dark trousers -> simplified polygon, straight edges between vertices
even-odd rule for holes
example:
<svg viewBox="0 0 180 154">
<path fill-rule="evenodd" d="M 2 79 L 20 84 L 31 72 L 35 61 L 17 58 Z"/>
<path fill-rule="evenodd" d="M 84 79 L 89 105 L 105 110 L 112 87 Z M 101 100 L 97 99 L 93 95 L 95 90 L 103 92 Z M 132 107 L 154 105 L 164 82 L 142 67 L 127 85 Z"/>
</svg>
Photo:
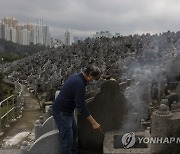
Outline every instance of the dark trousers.
<svg viewBox="0 0 180 154">
<path fill-rule="evenodd" d="M 74 115 L 68 115 L 62 112 L 56 113 L 58 112 L 53 112 L 53 116 L 54 118 L 60 133 L 60 150 L 61 154 L 78 154 L 77 137 L 77 126 L 74 117 Z"/>
</svg>

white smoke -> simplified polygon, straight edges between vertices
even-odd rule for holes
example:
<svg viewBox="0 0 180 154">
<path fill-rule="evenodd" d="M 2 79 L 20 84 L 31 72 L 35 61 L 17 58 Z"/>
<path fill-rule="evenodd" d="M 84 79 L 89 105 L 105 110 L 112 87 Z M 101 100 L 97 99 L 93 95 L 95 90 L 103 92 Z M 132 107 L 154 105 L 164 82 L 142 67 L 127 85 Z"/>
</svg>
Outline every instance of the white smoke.
<svg viewBox="0 0 180 154">
<path fill-rule="evenodd" d="M 122 130 L 131 131 L 138 128 L 140 120 L 143 119 L 148 120 L 148 109 L 150 106 L 151 101 L 147 99 L 149 99 L 151 95 L 151 89 L 154 83 L 157 83 L 162 80 L 167 82 L 167 75 L 168 75 L 173 72 L 178 73 L 180 72 L 180 51 L 178 50 L 173 46 L 168 50 L 164 52 L 160 52 L 159 49 L 158 43 L 155 44 L 158 45 L 154 47 L 154 50 L 148 49 L 144 51 L 140 54 L 135 56 L 136 57 L 127 57 L 124 59 L 120 58 L 119 61 L 119 65 L 124 72 L 122 78 L 132 79 L 131 80 L 131 84 L 125 89 L 124 94 L 126 98 L 128 101 L 128 110 L 124 123 Z M 138 60 L 142 58 L 142 61 Z"/>
</svg>

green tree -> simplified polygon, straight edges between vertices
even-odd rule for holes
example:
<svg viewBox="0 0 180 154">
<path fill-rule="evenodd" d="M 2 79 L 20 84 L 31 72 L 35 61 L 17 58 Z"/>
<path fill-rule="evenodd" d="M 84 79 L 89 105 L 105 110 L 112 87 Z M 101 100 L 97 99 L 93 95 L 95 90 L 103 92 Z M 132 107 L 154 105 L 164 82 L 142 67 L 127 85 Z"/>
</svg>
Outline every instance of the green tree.
<svg viewBox="0 0 180 154">
<path fill-rule="evenodd" d="M 22 58 L 27 56 L 31 55 L 40 51 L 43 51 L 47 49 L 44 45 L 36 44 L 35 45 L 32 43 L 29 45 L 22 45 L 1 39 L 0 40 L 0 59 L 3 58 L 4 58 L 5 63 L 6 62 L 11 62 Z"/>
</svg>

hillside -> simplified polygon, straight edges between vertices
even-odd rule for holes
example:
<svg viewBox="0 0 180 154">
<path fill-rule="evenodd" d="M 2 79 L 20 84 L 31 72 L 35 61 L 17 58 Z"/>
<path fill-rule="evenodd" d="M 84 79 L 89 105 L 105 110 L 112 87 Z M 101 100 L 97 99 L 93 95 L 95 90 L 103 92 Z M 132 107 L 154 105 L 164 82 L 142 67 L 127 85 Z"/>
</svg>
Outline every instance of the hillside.
<svg viewBox="0 0 180 154">
<path fill-rule="evenodd" d="M 46 47 L 41 45 L 34 45 L 32 44 L 28 46 L 24 45 L 22 45 L 1 39 L 0 40 L 0 58 L 2 61 L 2 57 L 3 58 L 5 62 L 12 62 L 12 61 L 20 59 L 25 57 L 29 55 L 33 55 L 31 54 L 36 53 L 39 51 L 43 51 L 46 50 Z"/>
<path fill-rule="evenodd" d="M 11 85 L 3 83 L 2 80 L 1 64 L 5 63 L 6 62 L 12 62 L 16 60 L 18 60 L 33 54 L 38 52 L 46 50 L 46 46 L 36 45 L 31 44 L 30 46 L 26 46 L 11 42 L 12 41 L 8 41 L 0 39 L 0 101 L 5 98 L 12 94 L 13 92 L 14 87 Z"/>
</svg>

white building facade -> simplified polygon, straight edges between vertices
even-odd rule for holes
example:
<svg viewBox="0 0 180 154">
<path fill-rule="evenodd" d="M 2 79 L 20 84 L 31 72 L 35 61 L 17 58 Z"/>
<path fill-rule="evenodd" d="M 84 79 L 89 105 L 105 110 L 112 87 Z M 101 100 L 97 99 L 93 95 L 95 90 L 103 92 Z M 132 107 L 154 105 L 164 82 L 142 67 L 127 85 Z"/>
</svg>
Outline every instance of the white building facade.
<svg viewBox="0 0 180 154">
<path fill-rule="evenodd" d="M 30 43 L 30 31 L 26 29 L 24 29 L 20 31 L 20 44 L 25 45 L 29 45 Z"/>
<path fill-rule="evenodd" d="M 1 31 L 2 39 L 8 40 L 9 39 L 8 30 L 8 25 L 6 24 L 2 24 L 1 27 Z"/>
<path fill-rule="evenodd" d="M 16 29 L 12 27 L 9 28 L 10 32 L 9 31 L 10 35 L 10 41 L 14 42 L 12 43 L 17 43 L 16 36 Z"/>
<path fill-rule="evenodd" d="M 0 39 L 2 39 L 2 24 L 0 20 Z"/>
<path fill-rule="evenodd" d="M 51 37 L 49 31 L 49 26 L 43 26 L 42 29 L 43 41 L 43 45 L 47 46 L 51 46 Z"/>
<path fill-rule="evenodd" d="M 68 46 L 70 46 L 72 43 L 72 34 L 69 28 L 68 28 L 65 33 L 64 38 L 64 44 Z"/>
</svg>

